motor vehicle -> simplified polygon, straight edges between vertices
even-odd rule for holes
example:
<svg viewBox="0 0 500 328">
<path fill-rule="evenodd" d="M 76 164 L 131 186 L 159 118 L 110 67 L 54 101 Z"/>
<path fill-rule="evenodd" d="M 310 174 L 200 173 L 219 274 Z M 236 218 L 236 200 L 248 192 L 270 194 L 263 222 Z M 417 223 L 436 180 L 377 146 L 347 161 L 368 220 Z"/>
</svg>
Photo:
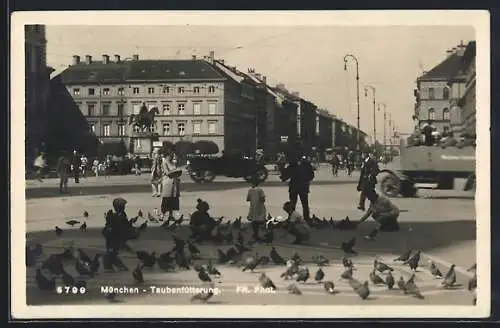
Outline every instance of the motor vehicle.
<svg viewBox="0 0 500 328">
<path fill-rule="evenodd" d="M 223 155 L 223 156 L 203 154 L 191 154 L 187 156 L 187 164 L 186 168 L 189 175 L 192 180 L 198 183 L 208 183 L 213 181 L 218 176 L 223 176 L 235 178 L 242 178 L 248 181 L 256 174 L 261 182 L 265 181 L 268 177 L 269 173 L 263 162 L 259 161 L 252 157 L 244 156 L 238 154 L 234 155 Z"/>
</svg>

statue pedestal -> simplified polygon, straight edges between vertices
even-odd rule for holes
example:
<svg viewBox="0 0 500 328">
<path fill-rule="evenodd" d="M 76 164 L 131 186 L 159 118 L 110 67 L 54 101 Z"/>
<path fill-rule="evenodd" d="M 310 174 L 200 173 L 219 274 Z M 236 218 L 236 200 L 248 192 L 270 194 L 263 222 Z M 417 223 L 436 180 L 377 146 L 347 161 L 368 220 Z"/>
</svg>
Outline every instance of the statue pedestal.
<svg viewBox="0 0 500 328">
<path fill-rule="evenodd" d="M 150 156 L 152 152 L 153 148 L 153 142 L 159 140 L 158 133 L 151 132 L 147 131 L 146 132 L 133 130 L 133 127 L 130 127 L 128 132 L 129 144 L 129 152 L 134 155 L 143 156 Z"/>
</svg>

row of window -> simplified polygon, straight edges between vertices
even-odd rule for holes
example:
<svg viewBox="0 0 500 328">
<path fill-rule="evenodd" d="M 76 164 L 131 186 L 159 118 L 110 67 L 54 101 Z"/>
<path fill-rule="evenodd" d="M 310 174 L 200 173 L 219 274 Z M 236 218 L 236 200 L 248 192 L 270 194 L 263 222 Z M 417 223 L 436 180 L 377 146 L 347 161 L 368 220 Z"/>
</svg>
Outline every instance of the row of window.
<svg viewBox="0 0 500 328">
<path fill-rule="evenodd" d="M 173 115 L 172 110 L 172 103 L 163 103 L 160 110 L 160 115 L 164 116 Z M 87 103 L 87 116 L 91 117 L 94 116 L 99 116 L 96 105 L 95 103 Z M 100 115 L 105 116 L 111 116 L 111 103 L 101 103 L 101 111 Z M 193 115 L 202 115 L 202 102 L 193 102 Z M 208 115 L 217 115 L 217 102 L 208 102 Z M 177 110 L 175 114 L 180 115 L 184 115 L 186 111 L 186 103 L 177 103 L 176 110 Z M 117 103 L 117 117 L 124 117 L 124 103 Z M 141 104 L 138 103 L 133 105 L 133 113 L 138 114 L 140 110 Z M 148 107 L 155 107 L 156 103 L 152 104 L 148 104 Z"/>
<path fill-rule="evenodd" d="M 189 90 L 184 87 L 173 88 L 166 86 L 160 88 L 161 93 L 165 94 L 169 94 L 176 90 L 178 94 L 183 94 L 187 91 L 191 91 L 195 94 L 199 94 L 201 89 L 204 89 L 205 87 L 196 86 Z M 104 96 L 111 96 L 111 88 L 102 88 L 101 95 Z M 95 96 L 96 92 L 95 88 L 89 87 L 87 90 L 87 96 Z M 156 87 L 146 87 L 147 93 L 151 95 L 156 93 L 157 89 Z M 117 95 L 121 96 L 125 95 L 125 87 L 118 87 L 117 91 Z M 81 95 L 81 88 L 73 88 L 73 95 L 77 96 Z M 140 87 L 132 87 L 132 94 L 136 95 L 140 93 Z M 215 93 L 216 86 L 210 86 L 206 89 L 208 89 L 208 93 Z"/>
<path fill-rule="evenodd" d="M 176 130 L 172 132 L 172 124 L 169 122 L 163 122 L 162 125 L 162 130 L 161 132 L 163 136 L 171 136 L 173 135 L 184 136 L 186 132 L 186 123 L 182 122 L 177 123 Z M 192 128 L 193 126 L 192 133 L 195 134 L 201 134 L 202 130 L 202 121 L 192 121 Z M 217 121 L 208 121 L 208 134 L 217 134 Z M 103 124 L 101 132 L 102 135 L 107 137 L 111 136 L 111 124 Z M 126 136 L 126 126 L 122 124 L 118 124 L 118 136 Z M 90 128 L 93 133 L 96 133 L 96 127 L 94 123 L 90 123 Z M 157 132 L 157 126 L 156 121 L 153 127 L 153 132 Z"/>
<path fill-rule="evenodd" d="M 422 89 L 422 98 L 431 100 L 436 99 L 445 99 L 445 100 L 449 99 L 450 95 L 450 89 L 449 87 L 439 88 L 435 88 L 431 87 L 427 89 Z M 438 95 L 438 91 L 442 90 L 442 93 Z"/>
<path fill-rule="evenodd" d="M 434 108 L 430 108 L 428 111 L 428 119 L 431 120 L 437 120 L 437 114 Z M 442 112 L 442 120 L 450 120 L 450 112 L 448 108 L 444 108 Z"/>
</svg>

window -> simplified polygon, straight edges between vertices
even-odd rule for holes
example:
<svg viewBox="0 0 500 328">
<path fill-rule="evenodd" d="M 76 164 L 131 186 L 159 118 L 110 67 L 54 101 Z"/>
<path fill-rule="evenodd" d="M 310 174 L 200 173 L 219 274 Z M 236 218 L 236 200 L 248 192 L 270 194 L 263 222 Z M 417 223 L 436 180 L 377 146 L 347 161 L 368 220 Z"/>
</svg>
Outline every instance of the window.
<svg viewBox="0 0 500 328">
<path fill-rule="evenodd" d="M 169 115 L 170 115 L 170 109 L 171 107 L 169 103 L 164 103 L 162 106 L 162 113 L 164 116 Z"/>
<path fill-rule="evenodd" d="M 103 127 L 103 135 L 106 136 L 110 136 L 110 125 L 108 124 L 104 124 Z"/>
<path fill-rule="evenodd" d="M 153 87 L 148 87 L 148 94 L 154 94 L 155 92 L 155 88 Z"/>
<path fill-rule="evenodd" d="M 185 123 L 178 123 L 177 126 L 178 134 L 179 136 L 183 136 L 185 133 Z"/>
<path fill-rule="evenodd" d="M 216 134 L 217 132 L 217 126 L 215 121 L 210 121 L 212 122 L 208 122 L 208 133 L 211 134 Z"/>
<path fill-rule="evenodd" d="M 436 120 L 436 113 L 434 109 L 432 108 L 430 108 L 429 111 L 429 120 Z"/>
<path fill-rule="evenodd" d="M 200 93 L 200 87 L 194 87 L 193 89 L 193 93 Z"/>
<path fill-rule="evenodd" d="M 443 120 L 450 120 L 450 113 L 448 108 L 444 108 L 443 111 Z"/>
<path fill-rule="evenodd" d="M 88 91 L 88 95 L 91 96 L 95 95 L 95 89 L 93 88 L 89 88 Z"/>
<path fill-rule="evenodd" d="M 80 94 L 80 89 L 78 88 L 74 88 L 73 91 L 73 95 L 79 96 Z"/>
<path fill-rule="evenodd" d="M 155 132 L 157 131 L 158 127 L 157 121 L 154 121 L 151 127 L 151 131 L 152 130 L 151 132 Z"/>
<path fill-rule="evenodd" d="M 215 115 L 216 113 L 216 103 L 210 103 L 208 104 L 209 110 L 209 115 Z"/>
<path fill-rule="evenodd" d="M 92 123 L 90 125 L 90 131 L 95 134 L 95 125 L 96 124 Z"/>
<path fill-rule="evenodd" d="M 134 147 L 135 149 L 139 149 L 142 148 L 141 139 L 135 139 L 134 142 Z"/>
<path fill-rule="evenodd" d="M 196 115 L 200 115 L 201 113 L 201 103 L 194 103 L 193 106 L 193 114 Z"/>
<path fill-rule="evenodd" d="M 170 127 L 170 123 L 163 123 L 163 135 L 166 136 L 170 135 L 171 130 Z"/>
<path fill-rule="evenodd" d="M 214 93 L 215 91 L 215 87 L 213 86 L 209 86 L 208 91 L 210 93 Z"/>
<path fill-rule="evenodd" d="M 201 122 L 197 121 L 196 121 L 194 122 L 193 123 L 193 134 L 200 134 L 201 132 Z"/>
<path fill-rule="evenodd" d="M 110 104 L 108 103 L 103 103 L 102 106 L 102 115 L 105 116 L 109 116 L 110 114 Z"/>
<path fill-rule="evenodd" d="M 110 95 L 110 89 L 108 88 L 103 88 L 102 92 L 104 96 Z"/>
<path fill-rule="evenodd" d="M 179 115 L 183 115 L 184 113 L 185 108 L 185 104 L 183 103 L 179 103 L 178 106 L 178 113 Z"/>
<path fill-rule="evenodd" d="M 429 99 L 435 99 L 435 97 L 434 88 L 429 88 Z"/>
<path fill-rule="evenodd" d="M 164 86 L 166 87 L 163 87 L 163 93 L 170 93 L 170 88 L 168 86 Z"/>
<path fill-rule="evenodd" d="M 316 135 L 319 135 L 320 133 L 320 121 L 319 116 L 316 116 Z"/>
<path fill-rule="evenodd" d="M 121 103 L 121 102 L 117 104 L 117 116 L 119 117 L 123 117 L 124 115 L 124 103 Z"/>
<path fill-rule="evenodd" d="M 141 106 L 142 106 L 141 103 L 134 103 L 132 104 L 133 108 L 133 114 L 135 115 L 139 114 Z"/>
<path fill-rule="evenodd" d="M 95 104 L 87 104 L 88 116 L 90 117 L 95 116 L 96 112 L 95 114 Z"/>
<path fill-rule="evenodd" d="M 443 88 L 443 99 L 449 99 L 450 89 L 448 87 L 444 87 L 446 88 Z"/>
<path fill-rule="evenodd" d="M 119 124 L 118 127 L 118 135 L 121 136 L 125 136 L 126 133 L 124 132 L 126 131 L 125 128 L 126 126 L 123 124 Z"/>
<path fill-rule="evenodd" d="M 121 87 L 119 88 L 118 89 L 118 95 L 123 96 L 124 94 L 124 89 L 125 88 Z"/>
<path fill-rule="evenodd" d="M 179 94 L 183 94 L 184 92 L 184 87 L 178 87 L 178 92 Z"/>
<path fill-rule="evenodd" d="M 138 87 L 134 87 L 133 90 L 133 94 L 139 94 L 139 88 Z"/>
</svg>

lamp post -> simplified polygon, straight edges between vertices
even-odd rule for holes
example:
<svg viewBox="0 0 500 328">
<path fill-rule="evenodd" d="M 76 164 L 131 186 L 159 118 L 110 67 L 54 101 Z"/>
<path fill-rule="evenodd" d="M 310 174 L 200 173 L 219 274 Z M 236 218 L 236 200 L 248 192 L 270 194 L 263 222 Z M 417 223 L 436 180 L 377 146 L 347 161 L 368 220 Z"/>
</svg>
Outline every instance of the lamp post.
<svg viewBox="0 0 500 328">
<path fill-rule="evenodd" d="M 359 91 L 359 64 L 358 60 L 355 56 L 351 54 L 348 54 L 344 56 L 344 70 L 347 71 L 347 68 L 348 58 L 350 58 L 355 62 L 356 66 L 356 79 L 357 101 L 357 126 L 356 147 L 356 154 L 357 160 L 359 160 L 360 150 L 360 103 L 359 96 L 360 98 Z"/>
<path fill-rule="evenodd" d="M 388 121 L 389 141 L 389 148 L 390 158 L 392 161 L 392 153 L 393 141 L 392 126 L 392 119 L 390 111 L 388 114 Z"/>
<path fill-rule="evenodd" d="M 380 111 L 380 107 L 383 106 L 383 146 L 384 154 L 387 150 L 387 142 L 386 123 L 387 115 L 386 108 L 386 104 L 384 103 L 379 103 L 378 106 L 378 111 Z"/>
<path fill-rule="evenodd" d="M 372 86 L 368 85 L 364 87 L 365 93 L 365 97 L 369 96 L 368 95 L 368 90 L 370 90 L 372 91 L 373 99 L 373 132 L 374 148 L 376 145 L 377 140 L 376 135 L 376 88 Z"/>
</svg>

